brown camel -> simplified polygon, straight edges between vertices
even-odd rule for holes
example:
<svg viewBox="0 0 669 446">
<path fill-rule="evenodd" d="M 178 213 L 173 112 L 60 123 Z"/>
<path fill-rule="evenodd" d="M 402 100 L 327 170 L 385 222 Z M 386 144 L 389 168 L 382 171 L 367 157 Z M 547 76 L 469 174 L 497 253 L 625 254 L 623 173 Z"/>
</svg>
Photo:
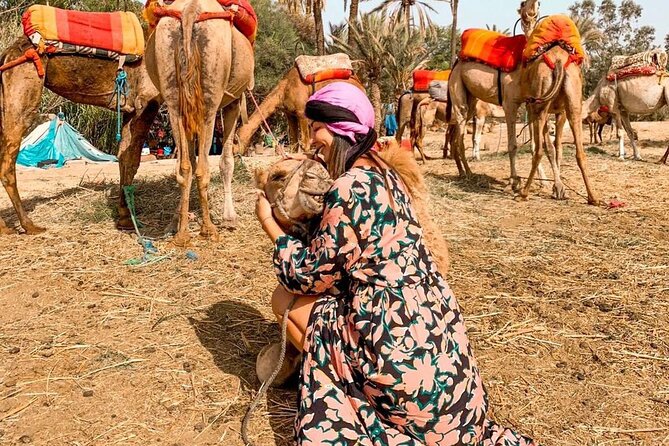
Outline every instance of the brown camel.
<svg viewBox="0 0 669 446">
<path fill-rule="evenodd" d="M 64 54 L 51 57 L 41 56 L 41 62 L 44 66 L 45 76 L 40 78 L 33 63 L 24 63 L 0 73 L 0 179 L 12 202 L 22 228 L 30 235 L 45 231 L 42 227 L 35 225 L 25 211 L 18 191 L 15 166 L 22 138 L 35 119 L 44 87 L 73 102 L 98 106 L 116 110 L 116 102 L 114 91 L 118 62 L 112 60 Z M 148 76 L 144 61 L 125 64 L 130 95 L 122 103 L 123 118 L 120 145 L 118 151 L 121 190 L 120 195 L 118 228 L 123 229 L 132 229 L 133 225 L 123 192 L 123 187 L 131 184 L 139 166 L 141 151 L 147 132 L 157 113 L 161 102 L 160 94 Z M 0 65 L 16 59 L 33 46 L 26 37 L 19 37 L 0 57 Z M 0 233 L 14 233 L 11 229 L 0 218 Z"/>
<path fill-rule="evenodd" d="M 605 125 L 612 125 L 612 117 L 610 113 L 605 111 L 598 110 L 589 113 L 583 120 L 583 123 L 588 125 L 589 130 L 590 134 L 590 144 L 603 142 L 602 136 L 602 132 Z"/>
<path fill-rule="evenodd" d="M 508 150 L 510 161 L 510 179 L 514 192 L 520 191 L 520 182 L 516 167 L 517 144 L 516 137 L 516 126 L 517 112 L 523 101 L 520 82 L 521 78 L 521 70 L 520 66 L 511 72 L 505 73 L 482 63 L 470 61 L 460 61 L 454 67 L 449 78 L 450 114 L 449 112 L 450 123 L 455 125 L 452 142 L 460 152 L 461 164 L 457 163 L 460 175 L 471 175 L 471 170 L 464 155 L 464 136 L 466 122 L 474 116 L 472 110 L 476 99 L 503 107 L 507 126 Z M 522 2 L 519 11 L 523 31 L 528 38 L 536 25 L 539 13 L 539 0 L 528 0 Z M 545 177 L 540 170 L 540 177 Z M 497 88 L 500 84 L 502 92 Z"/>
<path fill-rule="evenodd" d="M 530 187 L 542 156 L 544 142 L 548 148 L 547 153 L 554 175 L 554 198 L 565 199 L 565 188 L 561 180 L 560 167 L 562 156 L 561 134 L 564 128 L 565 118 L 569 121 L 575 142 L 577 163 L 581 171 L 588 195 L 588 203 L 595 205 L 600 203 L 599 197 L 592 186 L 589 179 L 587 161 L 583 145 L 581 117 L 583 79 L 580 64 L 570 62 L 571 54 L 559 46 L 554 46 L 542 56 L 530 62 L 522 68 L 521 85 L 522 93 L 526 100 L 535 143 L 535 150 L 531 169 L 526 183 L 520 194 L 523 199 L 527 199 Z M 556 125 L 555 145 L 551 142 L 547 122 L 549 113 L 556 113 L 558 117 Z M 552 70 L 547 64 L 548 59 L 556 66 Z"/>
<path fill-rule="evenodd" d="M 266 97 L 250 117 L 248 123 L 240 127 L 237 134 L 239 147 L 238 151 L 245 154 L 254 135 L 263 123 L 263 118 L 267 119 L 280 109 L 285 113 L 288 123 L 290 143 L 296 145 L 299 152 L 308 148 L 310 134 L 307 120 L 304 114 L 306 103 L 310 95 L 333 82 L 349 82 L 364 91 L 364 88 L 355 76 L 347 80 L 336 79 L 319 82 L 312 85 L 304 83 L 301 78 L 298 69 L 294 65 Z"/>
<path fill-rule="evenodd" d="M 191 237 L 188 231 L 189 197 L 194 172 L 196 177 L 203 220 L 201 231 L 201 236 L 214 238 L 218 235 L 210 216 L 208 198 L 208 187 L 210 179 L 208 152 L 211 145 L 217 110 L 223 109 L 224 150 L 220 166 L 224 187 L 224 200 L 223 219 L 226 224 L 234 226 L 237 218 L 233 205 L 231 184 L 234 165 L 232 149 L 232 136 L 239 114 L 241 94 L 253 85 L 254 61 L 253 48 L 248 39 L 232 25 L 231 17 L 200 20 L 202 16 L 213 16 L 224 11 L 216 0 L 177 0 L 169 6 L 169 10 L 181 12 L 181 19 L 168 16 L 161 18 L 156 27 L 154 45 L 161 51 L 150 51 L 147 55 L 147 67 L 151 77 L 159 88 L 168 108 L 178 154 L 176 178 L 181 190 L 181 196 L 178 214 L 178 229 L 173 242 L 178 245 L 186 245 Z"/>
</svg>

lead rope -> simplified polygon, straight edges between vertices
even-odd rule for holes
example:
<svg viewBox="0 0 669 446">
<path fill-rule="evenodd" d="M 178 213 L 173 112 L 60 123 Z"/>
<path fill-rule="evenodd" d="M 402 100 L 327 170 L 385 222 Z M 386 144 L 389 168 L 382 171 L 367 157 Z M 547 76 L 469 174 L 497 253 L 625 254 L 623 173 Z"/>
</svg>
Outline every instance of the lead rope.
<svg viewBox="0 0 669 446">
<path fill-rule="evenodd" d="M 260 402 L 266 394 L 268 389 L 274 381 L 278 375 L 284 362 L 286 351 L 286 343 L 289 342 L 287 336 L 288 317 L 298 297 L 293 297 L 293 298 L 284 312 L 281 327 L 281 350 L 279 359 L 273 372 L 267 380 L 263 382 L 256 396 L 250 405 L 242 421 L 241 434 L 245 446 L 255 446 L 255 443 L 250 440 L 248 436 L 248 426 L 251 420 L 253 414 L 257 408 Z"/>
<path fill-rule="evenodd" d="M 117 122 L 117 126 L 116 141 L 119 142 L 121 141 L 122 116 L 121 109 L 121 96 L 123 96 L 124 100 L 127 101 L 127 97 L 129 94 L 130 90 L 129 86 L 127 82 L 127 73 L 121 68 L 119 68 L 115 82 L 116 106 Z"/>
<path fill-rule="evenodd" d="M 263 123 L 265 127 L 267 132 L 272 138 L 275 142 L 280 154 L 284 159 L 288 157 L 285 151 L 272 131 L 265 118 L 256 99 L 251 90 L 248 90 L 249 95 L 250 95 L 255 106 L 257 111 L 261 117 Z"/>
</svg>

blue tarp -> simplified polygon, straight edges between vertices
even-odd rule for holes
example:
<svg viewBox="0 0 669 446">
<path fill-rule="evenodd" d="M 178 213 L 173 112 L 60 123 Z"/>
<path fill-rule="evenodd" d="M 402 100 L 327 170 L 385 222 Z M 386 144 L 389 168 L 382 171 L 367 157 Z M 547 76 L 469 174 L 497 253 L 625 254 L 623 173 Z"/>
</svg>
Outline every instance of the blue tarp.
<svg viewBox="0 0 669 446">
<path fill-rule="evenodd" d="M 22 142 L 17 161 L 19 165 L 34 167 L 44 167 L 49 164 L 58 167 L 62 167 L 66 161 L 76 159 L 85 159 L 97 162 L 117 162 L 117 157 L 99 151 L 75 129 L 62 119 L 56 116 L 52 120 L 42 124 L 30 133 Z"/>
</svg>

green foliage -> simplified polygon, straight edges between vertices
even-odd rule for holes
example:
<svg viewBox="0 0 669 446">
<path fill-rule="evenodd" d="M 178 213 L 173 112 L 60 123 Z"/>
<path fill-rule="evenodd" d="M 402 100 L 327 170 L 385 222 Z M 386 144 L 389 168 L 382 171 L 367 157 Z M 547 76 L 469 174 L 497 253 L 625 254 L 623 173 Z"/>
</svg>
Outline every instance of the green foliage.
<svg viewBox="0 0 669 446">
<path fill-rule="evenodd" d="M 427 69 L 438 70 L 445 70 L 451 68 L 451 64 L 450 60 L 451 54 L 451 25 L 444 27 L 436 26 L 434 33 L 426 38 L 426 43 L 430 59 L 426 66 Z M 459 51 L 460 43 L 460 33 L 458 30 L 456 41 L 457 44 L 456 51 Z"/>
<path fill-rule="evenodd" d="M 612 58 L 617 55 L 629 55 L 652 48 L 655 40 L 655 28 L 647 26 L 638 26 L 638 21 L 644 9 L 633 0 L 624 0 L 618 5 L 612 0 L 603 0 L 598 4 L 593 0 L 583 0 L 575 3 L 568 9 L 577 23 L 590 29 L 590 39 L 586 41 L 587 36 L 584 31 L 584 44 L 591 58 L 591 68 L 584 73 L 586 94 L 590 94 L 600 80 L 608 71 Z M 605 37 L 597 40 L 591 37 L 598 34 Z M 597 30 L 592 30 L 594 24 Z"/>
</svg>

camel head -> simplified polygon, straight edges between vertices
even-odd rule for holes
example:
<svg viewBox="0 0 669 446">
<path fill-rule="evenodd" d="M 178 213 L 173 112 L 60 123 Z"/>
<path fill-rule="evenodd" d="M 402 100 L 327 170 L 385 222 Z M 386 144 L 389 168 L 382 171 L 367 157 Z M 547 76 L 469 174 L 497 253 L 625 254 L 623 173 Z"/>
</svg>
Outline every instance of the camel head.
<svg viewBox="0 0 669 446">
<path fill-rule="evenodd" d="M 532 32 L 536 26 L 538 20 L 540 3 L 539 0 L 526 0 L 521 2 L 520 7 L 518 11 L 521 17 L 521 23 L 524 34 L 528 37 Z"/>
<path fill-rule="evenodd" d="M 313 160 L 282 159 L 264 170 L 256 170 L 256 186 L 264 191 L 273 208 L 273 214 L 279 224 L 284 230 L 292 235 L 301 236 L 307 235 L 311 220 L 323 213 L 324 197 L 330 188 L 333 182 L 324 166 Z"/>
</svg>

